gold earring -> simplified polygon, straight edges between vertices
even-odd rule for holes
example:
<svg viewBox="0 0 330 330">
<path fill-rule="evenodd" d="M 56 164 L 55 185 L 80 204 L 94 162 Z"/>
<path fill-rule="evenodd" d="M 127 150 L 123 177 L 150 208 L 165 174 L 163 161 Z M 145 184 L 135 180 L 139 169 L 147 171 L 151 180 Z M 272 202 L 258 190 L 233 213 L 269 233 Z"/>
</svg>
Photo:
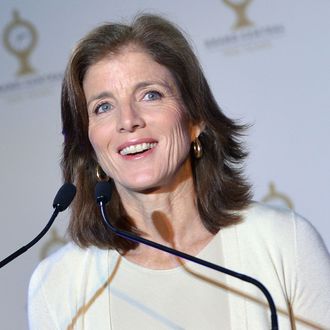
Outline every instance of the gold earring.
<svg viewBox="0 0 330 330">
<path fill-rule="evenodd" d="M 202 157 L 203 153 L 202 145 L 198 137 L 196 137 L 196 139 L 192 142 L 193 150 L 194 155 L 196 159 L 200 159 Z"/>
<path fill-rule="evenodd" d="M 105 173 L 99 164 L 97 164 L 96 169 L 96 174 L 97 180 L 98 182 L 107 181 L 109 180 L 109 176 Z"/>
</svg>

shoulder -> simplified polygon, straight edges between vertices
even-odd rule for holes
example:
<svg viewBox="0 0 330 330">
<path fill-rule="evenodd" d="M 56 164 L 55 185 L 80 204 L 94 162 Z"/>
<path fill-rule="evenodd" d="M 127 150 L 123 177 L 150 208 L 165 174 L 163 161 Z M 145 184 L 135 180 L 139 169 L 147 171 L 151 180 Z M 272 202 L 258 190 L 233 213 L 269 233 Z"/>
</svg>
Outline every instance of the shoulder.
<svg viewBox="0 0 330 330">
<path fill-rule="evenodd" d="M 237 225 L 235 229 L 236 232 L 240 241 L 248 240 L 250 244 L 262 246 L 270 248 L 275 247 L 284 250 L 290 248 L 293 252 L 297 247 L 297 242 L 307 239 L 322 242 L 320 236 L 310 222 L 292 210 L 268 205 L 260 203 L 254 202 L 246 209 L 242 213 L 242 222 Z"/>
<path fill-rule="evenodd" d="M 235 226 L 235 231 L 238 239 L 242 242 L 247 242 L 249 246 L 254 245 L 254 247 L 261 247 L 280 250 L 287 255 L 294 253 L 303 253 L 308 250 L 323 250 L 323 253 L 328 252 L 320 235 L 311 223 L 293 210 L 266 205 L 261 203 L 253 202 L 247 209 L 242 212 L 242 222 Z"/>
<path fill-rule="evenodd" d="M 265 224 L 270 225 L 276 222 L 286 223 L 292 219 L 292 215 L 294 212 L 290 209 L 273 206 L 258 202 L 252 202 L 247 209 L 243 211 L 243 218 L 245 223 L 249 224 L 253 223 L 255 225 L 261 224 Z"/>
<path fill-rule="evenodd" d="M 95 247 L 81 248 L 73 243 L 69 243 L 47 258 L 41 261 L 33 273 L 30 280 L 28 293 L 29 317 L 31 321 L 39 319 L 41 313 L 47 319 L 51 313 L 55 323 L 59 321 L 58 316 L 62 319 L 67 320 L 74 316 L 76 306 L 84 299 L 84 295 L 95 291 L 95 288 L 100 286 L 106 279 L 108 272 L 108 264 L 107 262 L 108 254 L 113 252 Z M 56 315 L 52 315 L 52 311 L 56 311 Z M 67 304 L 62 304 L 64 300 Z"/>
<path fill-rule="evenodd" d="M 38 285 L 39 282 L 43 282 L 52 278 L 62 278 L 61 274 L 68 273 L 68 270 L 72 271 L 73 270 L 79 268 L 79 266 L 84 259 L 87 252 L 86 250 L 80 248 L 73 243 L 69 243 L 45 259 L 40 262 L 34 271 L 31 278 L 30 283 L 30 287 Z"/>
<path fill-rule="evenodd" d="M 39 283 L 43 283 L 43 287 L 51 287 L 55 284 L 55 289 L 59 285 L 65 286 L 65 283 L 70 283 L 72 279 L 78 280 L 86 271 L 91 265 L 97 263 L 107 251 L 99 249 L 95 247 L 81 248 L 74 243 L 70 242 L 48 257 L 40 262 L 32 274 L 30 282 L 30 291 L 33 291 L 34 288 L 38 288 Z"/>
<path fill-rule="evenodd" d="M 297 226 L 307 227 L 311 226 L 308 221 L 290 209 L 282 208 L 268 205 L 256 202 L 253 202 L 247 209 L 242 212 L 242 222 L 240 225 L 242 230 L 253 230 L 257 234 L 273 234 L 271 235 L 289 233 L 295 235 Z"/>
</svg>

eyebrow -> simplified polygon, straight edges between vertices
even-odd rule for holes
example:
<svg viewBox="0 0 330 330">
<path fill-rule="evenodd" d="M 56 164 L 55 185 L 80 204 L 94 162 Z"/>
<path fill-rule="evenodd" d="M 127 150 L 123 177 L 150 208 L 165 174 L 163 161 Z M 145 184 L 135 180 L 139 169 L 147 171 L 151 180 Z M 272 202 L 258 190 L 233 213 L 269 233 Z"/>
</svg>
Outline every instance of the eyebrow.
<svg viewBox="0 0 330 330">
<path fill-rule="evenodd" d="M 165 81 L 161 80 L 155 80 L 153 81 L 145 81 L 138 83 L 137 84 L 134 88 L 135 91 L 141 88 L 147 87 L 151 85 L 160 85 L 172 92 L 173 92 L 173 87 Z M 91 97 L 87 103 L 87 108 L 89 107 L 90 103 L 92 103 L 94 101 L 109 97 L 114 97 L 112 93 L 108 91 L 104 91 L 100 93 Z"/>
<path fill-rule="evenodd" d="M 103 98 L 109 97 L 113 97 L 113 94 L 112 93 L 107 91 L 104 91 L 100 93 L 91 97 L 87 103 L 87 108 L 89 107 L 90 103 L 96 100 L 99 100 Z"/>
<path fill-rule="evenodd" d="M 139 83 L 135 86 L 135 90 L 137 90 L 141 88 L 147 87 L 151 85 L 160 85 L 169 90 L 172 91 L 172 88 L 170 84 L 167 83 L 169 82 L 162 80 L 154 80 L 152 81 L 144 81 Z"/>
</svg>

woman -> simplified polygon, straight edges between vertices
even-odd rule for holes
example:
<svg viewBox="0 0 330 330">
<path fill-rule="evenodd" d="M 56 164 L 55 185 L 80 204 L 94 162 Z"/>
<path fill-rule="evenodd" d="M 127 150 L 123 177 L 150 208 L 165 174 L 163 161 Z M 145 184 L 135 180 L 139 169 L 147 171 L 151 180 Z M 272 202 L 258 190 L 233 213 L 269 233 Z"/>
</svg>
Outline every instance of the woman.
<svg viewBox="0 0 330 330">
<path fill-rule="evenodd" d="M 172 24 L 157 16 L 141 15 L 131 25 L 109 24 L 98 27 L 79 42 L 69 61 L 62 87 L 62 117 L 65 140 L 62 164 L 65 181 L 74 182 L 77 187 L 77 196 L 73 204 L 69 231 L 73 241 L 39 265 L 32 278 L 29 293 L 29 320 L 31 329 L 264 329 L 270 326 L 268 305 L 261 292 L 251 285 L 179 259 L 160 251 L 116 237 L 103 225 L 94 197 L 94 188 L 98 180 L 110 180 L 115 188 L 108 209 L 112 223 L 119 228 L 131 231 L 149 239 L 257 278 L 269 289 L 278 308 L 280 329 L 326 328 L 330 323 L 330 258 L 320 238 L 310 224 L 291 212 L 272 209 L 251 202 L 250 189 L 241 172 L 242 162 L 246 155 L 239 140 L 245 128 L 226 117 L 216 103 L 197 60 L 183 34 Z"/>
</svg>

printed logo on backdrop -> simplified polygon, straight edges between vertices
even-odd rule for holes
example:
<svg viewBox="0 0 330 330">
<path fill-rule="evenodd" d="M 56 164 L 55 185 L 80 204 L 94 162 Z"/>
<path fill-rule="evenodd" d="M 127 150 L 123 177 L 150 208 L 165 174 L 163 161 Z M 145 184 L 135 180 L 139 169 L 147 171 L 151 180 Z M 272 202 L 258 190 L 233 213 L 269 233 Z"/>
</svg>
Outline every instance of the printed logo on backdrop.
<svg viewBox="0 0 330 330">
<path fill-rule="evenodd" d="M 277 190 L 274 183 L 270 181 L 269 186 L 269 188 L 268 193 L 260 200 L 263 202 L 267 204 L 284 208 L 294 209 L 294 205 L 292 200 L 289 196 L 282 192 L 277 191 Z"/>
<path fill-rule="evenodd" d="M 2 32 L 2 42 L 5 50 L 16 59 L 16 64 L 10 65 L 10 70 L 13 74 L 4 81 L 2 75 L 0 85 L 0 97 L 12 102 L 18 102 L 28 97 L 42 96 L 49 93 L 53 84 L 62 80 L 63 76 L 63 72 L 45 72 L 41 73 L 39 69 L 33 64 L 33 54 L 40 51 L 38 40 L 38 30 L 35 24 L 20 14 L 18 10 L 14 10 Z"/>
<path fill-rule="evenodd" d="M 231 0 L 223 0 L 224 3 L 235 12 L 236 16 L 236 21 L 233 27 L 234 30 L 250 26 L 253 26 L 254 24 L 247 16 L 247 9 L 250 4 L 253 0 L 249 0 L 238 2 L 234 1 L 234 2 L 229 1 Z"/>
<path fill-rule="evenodd" d="M 38 37 L 36 29 L 32 23 L 22 19 L 19 14 L 18 11 L 14 11 L 12 20 L 5 28 L 3 35 L 3 40 L 5 48 L 18 59 L 19 63 L 19 68 L 16 74 L 19 76 L 29 74 L 35 72 L 29 61 L 30 54 L 36 46 Z"/>
<path fill-rule="evenodd" d="M 249 15 L 249 8 L 258 3 L 258 0 L 221 0 L 222 8 L 221 10 L 224 15 L 230 14 L 229 10 L 234 18 L 232 24 L 228 26 L 224 33 L 215 36 L 205 41 L 205 46 L 209 49 L 219 49 L 223 51 L 224 55 L 239 55 L 246 52 L 259 50 L 271 47 L 273 42 L 280 37 L 285 36 L 285 28 L 283 24 L 279 23 L 271 23 L 264 25 L 260 25 L 257 20 Z"/>
</svg>

